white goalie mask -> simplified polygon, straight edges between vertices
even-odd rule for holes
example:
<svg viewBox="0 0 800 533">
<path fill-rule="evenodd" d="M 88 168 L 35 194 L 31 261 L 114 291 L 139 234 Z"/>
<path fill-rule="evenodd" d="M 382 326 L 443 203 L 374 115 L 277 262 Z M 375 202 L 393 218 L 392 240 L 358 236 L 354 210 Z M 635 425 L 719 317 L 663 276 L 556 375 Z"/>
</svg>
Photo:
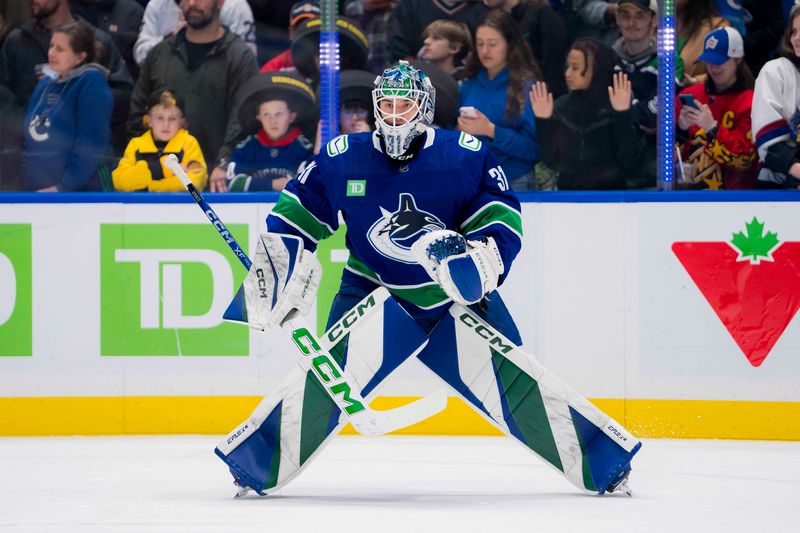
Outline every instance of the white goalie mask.
<svg viewBox="0 0 800 533">
<path fill-rule="evenodd" d="M 428 76 L 423 72 L 411 66 L 405 60 L 388 68 L 376 78 L 373 91 L 374 113 L 377 127 L 384 141 L 386 154 L 393 159 L 404 159 L 408 157 L 407 153 L 413 140 L 425 131 L 425 128 L 433 122 L 435 103 L 435 90 Z"/>
</svg>

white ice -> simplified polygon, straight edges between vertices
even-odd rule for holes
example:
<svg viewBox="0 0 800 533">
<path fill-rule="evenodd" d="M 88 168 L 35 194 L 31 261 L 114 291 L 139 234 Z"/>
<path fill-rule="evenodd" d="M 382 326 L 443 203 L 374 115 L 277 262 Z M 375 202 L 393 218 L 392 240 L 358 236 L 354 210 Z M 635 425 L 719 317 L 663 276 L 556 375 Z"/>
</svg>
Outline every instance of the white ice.
<svg viewBox="0 0 800 533">
<path fill-rule="evenodd" d="M 677 532 L 800 531 L 800 442 L 770 442 L 647 440 L 636 458 L 630 483 L 634 496 L 612 495 L 601 497 L 582 494 L 543 462 L 509 439 L 488 437 L 340 437 L 334 440 L 300 476 L 274 496 L 233 499 L 234 489 L 225 465 L 211 453 L 218 439 L 205 436 L 149 437 L 0 438 L 0 531 L 216 532 L 231 531 L 297 532 L 433 532 L 470 531 L 486 533 L 598 531 Z"/>
</svg>

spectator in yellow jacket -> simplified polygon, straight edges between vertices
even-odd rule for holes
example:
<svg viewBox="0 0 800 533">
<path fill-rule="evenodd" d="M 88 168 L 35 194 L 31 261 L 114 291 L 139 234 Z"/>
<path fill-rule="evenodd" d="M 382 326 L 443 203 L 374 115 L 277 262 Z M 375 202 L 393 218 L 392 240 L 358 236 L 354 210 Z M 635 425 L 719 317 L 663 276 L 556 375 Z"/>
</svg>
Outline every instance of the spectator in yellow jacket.
<svg viewBox="0 0 800 533">
<path fill-rule="evenodd" d="M 203 190 L 208 182 L 208 174 L 206 164 L 198 141 L 186 130 L 182 102 L 178 96 L 168 90 L 162 90 L 153 95 L 145 120 L 149 128 L 143 135 L 133 138 L 129 143 L 117 167 L 112 173 L 113 184 L 117 191 L 179 192 L 185 190 L 178 179 L 162 162 L 168 154 L 175 154 L 189 177 L 199 190 Z"/>
</svg>

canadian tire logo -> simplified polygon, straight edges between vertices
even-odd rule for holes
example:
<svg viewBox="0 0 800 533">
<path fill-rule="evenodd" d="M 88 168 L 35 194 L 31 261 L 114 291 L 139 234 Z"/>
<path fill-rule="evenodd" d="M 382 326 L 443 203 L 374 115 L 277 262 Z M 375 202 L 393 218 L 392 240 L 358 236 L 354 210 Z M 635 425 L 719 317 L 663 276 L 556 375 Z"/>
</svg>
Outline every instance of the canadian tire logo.
<svg viewBox="0 0 800 533">
<path fill-rule="evenodd" d="M 765 223 L 754 218 L 745 225 L 745 231 L 738 231 L 729 242 L 674 242 L 671 249 L 751 364 L 756 367 L 761 365 L 800 308 L 800 242 L 780 241 L 776 233 L 765 231 Z"/>
</svg>

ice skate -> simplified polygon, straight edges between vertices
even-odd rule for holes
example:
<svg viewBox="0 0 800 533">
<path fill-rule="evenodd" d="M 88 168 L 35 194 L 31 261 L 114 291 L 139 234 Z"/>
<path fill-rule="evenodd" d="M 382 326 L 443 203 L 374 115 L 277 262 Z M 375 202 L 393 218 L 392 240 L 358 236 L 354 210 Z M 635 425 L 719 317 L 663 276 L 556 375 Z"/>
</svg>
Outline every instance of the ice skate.
<svg viewBox="0 0 800 533">
<path fill-rule="evenodd" d="M 606 489 L 606 492 L 611 493 L 623 493 L 630 497 L 632 496 L 632 490 L 628 484 L 631 468 L 629 463 L 619 474 Z"/>
</svg>

